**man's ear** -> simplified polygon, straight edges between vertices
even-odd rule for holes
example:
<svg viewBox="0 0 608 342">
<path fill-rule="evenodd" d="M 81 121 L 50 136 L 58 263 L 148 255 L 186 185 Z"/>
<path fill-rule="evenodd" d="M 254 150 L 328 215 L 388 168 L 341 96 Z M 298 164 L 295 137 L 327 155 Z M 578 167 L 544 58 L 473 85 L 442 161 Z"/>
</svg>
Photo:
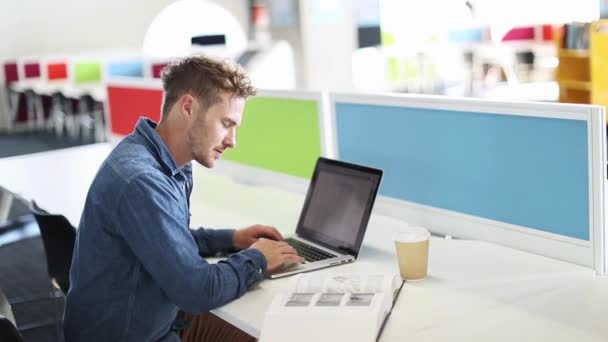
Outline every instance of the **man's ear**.
<svg viewBox="0 0 608 342">
<path fill-rule="evenodd" d="M 185 94 L 180 97 L 179 102 L 180 112 L 185 115 L 191 116 L 193 112 L 193 106 L 194 98 L 189 94 Z"/>
</svg>

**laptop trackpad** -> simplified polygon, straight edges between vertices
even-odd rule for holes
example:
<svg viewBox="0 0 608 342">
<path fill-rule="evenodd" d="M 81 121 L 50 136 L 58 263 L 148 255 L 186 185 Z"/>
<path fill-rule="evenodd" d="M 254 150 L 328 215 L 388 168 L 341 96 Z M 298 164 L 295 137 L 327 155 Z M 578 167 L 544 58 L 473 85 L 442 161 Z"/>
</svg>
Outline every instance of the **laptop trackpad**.
<svg viewBox="0 0 608 342">
<path fill-rule="evenodd" d="M 279 273 L 288 272 L 296 270 L 303 268 L 305 264 L 297 262 L 289 261 L 287 262 L 285 262 L 282 267 L 281 267 L 274 273 Z"/>
</svg>

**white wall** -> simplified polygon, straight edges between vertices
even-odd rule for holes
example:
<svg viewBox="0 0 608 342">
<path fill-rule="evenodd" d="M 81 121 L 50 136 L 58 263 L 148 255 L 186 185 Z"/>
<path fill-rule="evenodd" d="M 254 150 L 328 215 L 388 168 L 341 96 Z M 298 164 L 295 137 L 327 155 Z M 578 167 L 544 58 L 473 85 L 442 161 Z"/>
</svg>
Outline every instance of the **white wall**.
<svg viewBox="0 0 608 342">
<path fill-rule="evenodd" d="M 4 1 L 0 1 L 0 33 L 2 37 L 0 47 L 0 57 L 5 56 L 5 52 L 13 50 L 14 40 L 13 32 L 16 30 L 16 25 L 18 21 L 19 17 L 16 10 L 18 2 L 16 1 L 6 1 L 2 0 Z"/>
<path fill-rule="evenodd" d="M 140 49 L 146 30 L 156 15 L 165 7 L 176 0 L 0 0 L 0 34 L 2 38 L 0 46 L 0 59 L 23 56 L 115 49 Z M 248 17 L 247 0 L 211 0 L 228 9 L 242 25 L 246 33 L 248 26 Z M 205 20 L 202 14 L 200 20 Z"/>
<path fill-rule="evenodd" d="M 309 89 L 324 89 L 336 91 L 349 91 L 353 90 L 352 75 L 352 53 L 355 49 L 357 40 L 353 5 L 351 0 L 301 0 L 299 9 L 300 15 L 300 30 L 302 42 L 302 59 L 306 77 L 305 86 Z"/>
</svg>

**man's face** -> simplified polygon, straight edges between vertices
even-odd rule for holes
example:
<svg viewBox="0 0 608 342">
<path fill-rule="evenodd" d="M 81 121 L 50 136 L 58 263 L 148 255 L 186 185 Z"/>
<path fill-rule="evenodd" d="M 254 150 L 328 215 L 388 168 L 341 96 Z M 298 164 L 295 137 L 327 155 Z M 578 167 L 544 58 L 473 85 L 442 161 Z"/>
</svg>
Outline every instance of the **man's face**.
<svg viewBox="0 0 608 342">
<path fill-rule="evenodd" d="M 220 95 L 220 101 L 205 109 L 201 107 L 200 102 L 195 100 L 193 107 L 195 115 L 193 118 L 193 122 L 188 132 L 188 139 L 192 152 L 193 159 L 202 165 L 208 168 L 212 168 L 218 160 L 228 148 L 234 148 L 236 145 L 236 130 L 241 123 L 245 100 L 228 93 L 224 93 Z"/>
</svg>

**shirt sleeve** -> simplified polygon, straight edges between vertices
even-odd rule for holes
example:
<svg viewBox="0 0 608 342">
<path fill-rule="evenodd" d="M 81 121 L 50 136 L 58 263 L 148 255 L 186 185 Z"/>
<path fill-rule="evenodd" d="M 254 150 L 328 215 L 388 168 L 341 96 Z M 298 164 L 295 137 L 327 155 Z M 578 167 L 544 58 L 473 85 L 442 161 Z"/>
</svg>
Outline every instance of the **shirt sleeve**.
<svg viewBox="0 0 608 342">
<path fill-rule="evenodd" d="M 197 229 L 190 229 L 192 235 L 198 246 L 200 256 L 212 256 L 221 253 L 236 252 L 233 243 L 234 229 L 206 229 L 202 227 Z"/>
<path fill-rule="evenodd" d="M 159 172 L 140 175 L 124 186 L 116 204 L 115 217 L 117 230 L 146 270 L 176 305 L 187 312 L 206 312 L 229 302 L 241 296 L 252 286 L 263 279 L 263 275 L 266 270 L 266 260 L 262 253 L 254 249 L 243 250 L 216 264 L 210 264 L 203 258 L 199 256 L 199 248 L 188 226 L 188 211 L 185 199 L 167 176 Z"/>
</svg>

